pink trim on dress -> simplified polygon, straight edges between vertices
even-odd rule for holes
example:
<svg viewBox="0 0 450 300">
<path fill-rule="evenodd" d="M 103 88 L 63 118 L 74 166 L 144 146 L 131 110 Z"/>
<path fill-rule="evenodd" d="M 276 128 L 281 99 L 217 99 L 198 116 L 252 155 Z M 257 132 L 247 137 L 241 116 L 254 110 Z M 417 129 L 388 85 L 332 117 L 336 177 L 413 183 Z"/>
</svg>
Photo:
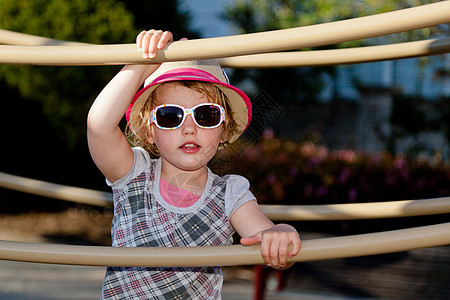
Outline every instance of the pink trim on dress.
<svg viewBox="0 0 450 300">
<path fill-rule="evenodd" d="M 194 204 L 200 197 L 200 196 L 193 193 L 184 189 L 182 189 L 160 178 L 160 183 L 159 187 L 160 189 L 160 193 L 163 199 L 169 204 L 176 207 L 181 208 L 185 208 L 190 206 Z"/>
</svg>

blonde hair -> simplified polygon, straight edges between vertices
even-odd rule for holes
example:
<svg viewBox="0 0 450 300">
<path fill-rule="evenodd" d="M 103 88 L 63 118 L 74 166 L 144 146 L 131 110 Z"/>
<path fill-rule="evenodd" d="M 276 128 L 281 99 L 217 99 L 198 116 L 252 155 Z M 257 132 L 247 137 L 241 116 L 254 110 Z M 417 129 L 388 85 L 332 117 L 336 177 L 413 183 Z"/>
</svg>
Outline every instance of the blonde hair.
<svg viewBox="0 0 450 300">
<path fill-rule="evenodd" d="M 152 133 L 149 126 L 150 114 L 153 108 L 156 107 L 158 89 L 165 84 L 177 84 L 189 88 L 202 94 L 211 102 L 221 105 L 225 110 L 225 122 L 223 128 L 222 137 L 223 143 L 220 143 L 219 148 L 225 147 L 229 142 L 230 137 L 237 131 L 237 124 L 233 116 L 228 98 L 219 87 L 209 82 L 195 81 L 174 81 L 163 83 L 150 93 L 145 103 L 139 112 L 138 116 L 130 119 L 125 134 L 130 144 L 137 147 L 141 147 L 158 157 L 160 155 L 156 145 L 148 142 L 147 137 Z"/>
</svg>

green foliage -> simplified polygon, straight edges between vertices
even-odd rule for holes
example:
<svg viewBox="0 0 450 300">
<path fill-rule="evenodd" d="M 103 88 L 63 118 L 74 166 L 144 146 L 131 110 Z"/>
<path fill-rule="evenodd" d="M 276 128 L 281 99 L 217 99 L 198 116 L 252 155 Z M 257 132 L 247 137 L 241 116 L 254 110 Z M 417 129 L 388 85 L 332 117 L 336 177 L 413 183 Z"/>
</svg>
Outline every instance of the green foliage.
<svg viewBox="0 0 450 300">
<path fill-rule="evenodd" d="M 324 23 L 372 15 L 396 10 L 406 8 L 438 2 L 440 0 L 390 0 L 386 1 L 372 0 L 307 0 L 236 0 L 225 7 L 224 17 L 238 27 L 242 33 L 256 32 L 287 28 L 299 27 Z M 424 38 L 429 37 L 432 31 L 437 32 L 439 29 L 436 27 L 429 29 L 418 30 L 413 33 L 409 33 L 395 36 L 398 41 L 403 40 L 409 40 L 413 37 L 418 38 Z M 346 46 L 352 45 L 355 46 L 355 43 L 345 43 Z"/>
<path fill-rule="evenodd" d="M 160 29 L 172 31 L 176 40 L 185 37 L 191 39 L 198 38 L 200 34 L 190 27 L 190 22 L 191 16 L 189 12 L 181 9 L 181 1 L 177 0 L 167 0 L 163 1 L 159 0 L 148 0 L 144 1 L 140 0 L 121 0 L 125 5 L 128 10 L 132 12 L 135 20 L 135 27 L 141 30 L 148 29 Z"/>
<path fill-rule="evenodd" d="M 447 165 L 443 164 L 437 156 L 434 161 L 418 160 L 405 155 L 392 155 L 386 152 L 369 154 L 348 149 L 332 151 L 325 147 L 309 142 L 295 142 L 274 137 L 271 131 L 267 130 L 259 142 L 251 143 L 242 140 L 240 145 L 232 145 L 218 153 L 210 165 L 211 170 L 220 174 L 227 174 L 231 173 L 243 175 L 249 180 L 251 189 L 259 203 L 271 205 L 310 205 L 362 203 L 447 197 L 450 193 L 450 171 Z M 380 220 L 299 222 L 293 223 L 300 231 L 329 232 L 340 234 L 354 234 L 389 230 L 447 222 L 448 214 L 409 218 L 381 219 Z"/>
<path fill-rule="evenodd" d="M 450 141 L 450 99 L 445 99 L 439 103 L 441 109 L 443 121 L 443 126 L 445 134 L 447 141 Z"/>
<path fill-rule="evenodd" d="M 323 0 L 317 1 L 312 0 L 308 1 L 290 0 L 237 0 L 226 7 L 226 13 L 228 17 L 244 31 L 249 32 L 247 30 L 260 31 L 305 26 L 358 17 L 371 14 L 393 10 L 395 5 L 393 1 L 363 1 L 343 0 L 337 1 Z M 244 19 L 239 17 L 245 16 Z"/>
<path fill-rule="evenodd" d="M 441 125 L 445 119 L 445 118 L 434 103 L 415 97 L 404 97 L 397 94 L 393 99 L 393 107 L 391 115 L 391 122 L 393 126 L 403 130 L 407 133 L 412 134 L 418 134 L 423 131 L 437 131 L 441 130 Z"/>
<path fill-rule="evenodd" d="M 222 17 L 235 25 L 242 34 L 249 33 L 306 26 L 366 16 L 436 2 L 436 0 L 416 0 L 412 1 L 406 0 L 390 0 L 386 1 L 372 0 L 269 0 L 235 0 L 226 6 Z M 263 89 L 270 95 L 282 103 L 304 100 L 313 101 L 317 98 L 318 93 L 322 88 L 322 74 L 325 72 L 334 76 L 334 68 L 293 68 L 279 71 L 259 69 L 250 71 L 238 69 L 237 78 L 250 78 L 257 87 Z M 432 33 L 436 34 L 440 32 L 440 27 L 432 27 L 389 36 L 388 38 L 377 38 L 360 41 L 354 41 L 333 45 L 322 46 L 316 49 L 325 49 L 360 46 L 370 44 L 407 41 L 428 38 Z"/>
<path fill-rule="evenodd" d="M 397 146 L 402 139 L 412 138 L 416 142 L 408 150 L 402 150 L 412 156 L 425 152 L 432 155 L 437 149 L 430 148 L 428 143 L 419 140 L 422 133 L 443 132 L 448 143 L 450 141 L 449 126 L 449 97 L 443 97 L 432 102 L 419 97 L 409 96 L 403 96 L 399 94 L 393 95 L 392 110 L 390 118 L 392 129 L 388 136 L 384 137 L 388 150 L 394 153 L 398 152 Z"/>
<path fill-rule="evenodd" d="M 197 34 L 191 32 L 189 26 L 190 15 L 186 12 L 180 11 L 178 0 L 163 1 L 111 0 L 22 0 L 16 1 L 0 0 L 0 28 L 8 30 L 63 40 L 101 44 L 124 43 L 133 43 L 138 32 L 142 29 L 158 28 L 172 31 L 175 36 L 194 38 Z M 85 119 L 90 105 L 103 86 L 108 82 L 117 71 L 119 67 L 47 67 L 0 65 L 0 80 L 5 82 L 9 88 L 17 90 L 21 98 L 41 103 L 43 113 L 47 116 L 61 140 L 71 148 L 75 148 L 76 143 L 85 143 Z"/>
<path fill-rule="evenodd" d="M 95 1 L 77 0 L 72 1 L 56 0 L 24 0 L 18 1 L 0 0 L 0 28 L 20 32 L 64 40 L 94 43 L 116 43 L 133 42 L 136 32 L 133 27 L 133 17 L 125 8 L 122 3 L 112 0 Z M 88 108 L 98 92 L 115 73 L 117 68 L 105 67 L 41 67 L 0 65 L 0 79 L 6 82 L 9 88 L 17 89 L 21 97 L 41 103 L 44 114 L 49 118 L 54 127 L 58 129 L 60 136 L 69 146 L 73 146 L 85 137 L 85 120 Z"/>
<path fill-rule="evenodd" d="M 16 1 L 0 0 L 1 9 L 0 27 L 9 30 L 44 36 L 59 39 L 93 43 L 116 42 L 132 41 L 132 30 L 133 18 L 122 3 L 112 0 L 103 0 L 99 1 L 91 0 L 75 0 L 71 1 L 59 0 L 26 0 Z"/>
</svg>

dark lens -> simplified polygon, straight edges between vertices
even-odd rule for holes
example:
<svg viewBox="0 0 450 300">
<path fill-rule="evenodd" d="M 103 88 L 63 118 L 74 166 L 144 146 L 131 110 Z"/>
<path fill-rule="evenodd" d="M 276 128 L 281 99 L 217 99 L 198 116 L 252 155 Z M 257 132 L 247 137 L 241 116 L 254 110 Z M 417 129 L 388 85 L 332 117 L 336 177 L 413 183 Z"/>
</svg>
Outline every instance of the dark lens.
<svg viewBox="0 0 450 300">
<path fill-rule="evenodd" d="M 218 107 L 210 105 L 203 105 L 205 106 L 200 106 L 195 109 L 194 114 L 195 119 L 200 126 L 202 126 L 209 127 L 218 125 L 220 121 L 221 117 L 220 109 Z"/>
<path fill-rule="evenodd" d="M 168 107 L 163 107 L 159 108 L 156 112 L 156 119 L 159 126 L 171 128 L 172 127 L 177 127 L 181 122 L 183 118 L 183 112 L 182 108 L 166 106 Z"/>
</svg>

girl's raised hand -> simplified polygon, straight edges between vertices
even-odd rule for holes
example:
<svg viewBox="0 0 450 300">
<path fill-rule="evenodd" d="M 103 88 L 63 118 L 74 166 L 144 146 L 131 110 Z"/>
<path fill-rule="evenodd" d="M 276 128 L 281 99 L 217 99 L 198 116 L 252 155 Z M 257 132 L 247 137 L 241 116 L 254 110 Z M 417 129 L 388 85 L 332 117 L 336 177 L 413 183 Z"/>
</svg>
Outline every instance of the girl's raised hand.
<svg viewBox="0 0 450 300">
<path fill-rule="evenodd" d="M 168 31 L 157 30 L 153 30 L 143 31 L 137 36 L 136 40 L 136 44 L 138 52 L 141 53 L 144 59 L 152 58 L 156 58 L 157 51 L 162 49 L 169 43 L 173 41 L 173 37 L 172 33 Z"/>
</svg>

